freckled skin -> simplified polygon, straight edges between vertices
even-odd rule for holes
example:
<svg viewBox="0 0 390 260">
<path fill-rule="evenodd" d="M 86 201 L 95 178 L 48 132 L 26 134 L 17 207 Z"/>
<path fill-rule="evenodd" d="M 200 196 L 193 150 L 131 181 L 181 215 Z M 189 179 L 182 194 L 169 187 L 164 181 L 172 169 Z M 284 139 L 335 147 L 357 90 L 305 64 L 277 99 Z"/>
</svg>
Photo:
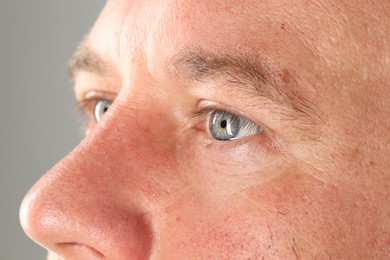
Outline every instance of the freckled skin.
<svg viewBox="0 0 390 260">
<path fill-rule="evenodd" d="M 109 70 L 104 76 L 82 71 L 75 77 L 75 96 L 80 101 L 90 92 L 108 93 L 116 98 L 102 121 L 90 128 L 87 136 L 70 154 L 45 174 L 26 196 L 20 212 L 22 226 L 28 235 L 49 250 L 48 259 L 219 259 L 382 259 L 389 255 L 390 227 L 389 213 L 390 153 L 390 61 L 390 3 L 386 1 L 218 1 L 142 1 L 110 0 L 84 43 L 109 64 Z M 288 91 L 292 91 L 313 104 L 316 121 L 310 124 L 293 117 L 286 120 L 282 110 L 251 98 L 239 99 L 239 93 L 226 91 L 220 80 L 214 79 L 194 84 L 171 76 L 168 67 L 177 50 L 192 47 L 226 53 L 253 53 L 277 67 Z M 243 113 L 265 129 L 261 134 L 227 142 L 215 141 L 208 133 L 204 121 L 190 118 L 202 100 L 223 104 Z"/>
</svg>

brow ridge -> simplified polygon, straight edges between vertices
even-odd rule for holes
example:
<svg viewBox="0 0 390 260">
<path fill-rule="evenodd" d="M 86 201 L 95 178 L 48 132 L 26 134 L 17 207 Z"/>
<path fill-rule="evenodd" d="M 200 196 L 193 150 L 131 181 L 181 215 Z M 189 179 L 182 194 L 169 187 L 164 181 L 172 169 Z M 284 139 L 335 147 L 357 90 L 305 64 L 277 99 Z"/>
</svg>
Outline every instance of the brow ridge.
<svg viewBox="0 0 390 260">
<path fill-rule="evenodd" d="M 248 91 L 250 96 L 256 95 L 270 100 L 274 103 L 280 106 L 281 111 L 288 112 L 288 116 L 289 120 L 299 120 L 306 126 L 310 126 L 320 122 L 324 122 L 315 104 L 302 95 L 297 91 L 298 85 L 290 76 L 288 82 L 284 80 L 280 69 L 268 64 L 261 56 L 251 53 L 247 53 L 237 52 L 233 54 L 224 52 L 205 51 L 204 49 L 196 48 L 191 47 L 180 51 L 173 57 L 173 74 L 176 77 L 183 77 L 191 80 L 203 82 L 214 77 L 222 77 L 228 82 L 240 88 L 240 91 Z"/>
<path fill-rule="evenodd" d="M 200 50 L 187 50 L 178 54 L 173 61 L 175 74 L 180 76 L 184 75 L 191 80 L 202 81 L 212 77 L 221 76 L 225 78 L 230 83 L 238 85 L 242 87 L 247 86 L 251 87 L 250 91 L 254 92 L 258 95 L 269 99 L 278 104 L 282 104 L 294 110 L 303 112 L 295 106 L 293 100 L 296 99 L 303 103 L 306 108 L 311 104 L 305 104 L 303 98 L 297 98 L 292 91 L 288 91 L 287 86 L 288 83 L 283 80 L 278 70 L 273 68 L 264 62 L 262 62 L 260 57 L 245 53 L 239 53 L 235 56 L 223 52 L 213 53 Z"/>
<path fill-rule="evenodd" d="M 74 81 L 77 75 L 81 71 L 85 71 L 90 72 L 101 75 L 105 75 L 107 70 L 107 63 L 94 51 L 83 43 L 79 46 L 75 52 L 69 60 L 68 65 L 68 77 L 71 82 L 75 82 Z"/>
</svg>

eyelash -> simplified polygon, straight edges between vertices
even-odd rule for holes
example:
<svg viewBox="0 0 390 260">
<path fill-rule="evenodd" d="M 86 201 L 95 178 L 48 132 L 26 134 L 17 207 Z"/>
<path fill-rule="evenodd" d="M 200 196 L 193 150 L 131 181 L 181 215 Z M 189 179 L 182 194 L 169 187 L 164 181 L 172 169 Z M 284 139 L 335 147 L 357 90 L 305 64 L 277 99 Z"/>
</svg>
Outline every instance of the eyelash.
<svg viewBox="0 0 390 260">
<path fill-rule="evenodd" d="M 90 91 L 85 94 L 85 98 L 81 100 L 77 101 L 76 106 L 79 113 L 82 117 L 85 116 L 93 118 L 94 113 L 94 109 L 96 105 L 100 100 L 104 100 L 109 101 L 112 103 L 116 98 L 117 95 L 114 93 L 102 91 Z"/>
<path fill-rule="evenodd" d="M 228 115 L 232 116 L 232 121 L 241 121 L 245 122 L 239 126 L 248 131 L 252 132 L 259 132 L 255 135 L 261 134 L 264 130 L 262 126 L 254 122 L 255 121 L 248 118 L 229 108 L 215 105 L 209 105 L 198 110 L 191 114 L 191 117 L 196 121 L 200 122 L 195 125 L 195 128 L 199 130 L 206 131 L 208 135 L 212 136 L 209 129 L 209 123 L 210 117 L 214 112 L 217 115 L 223 115 L 228 116 Z M 234 137 L 231 141 L 236 139 Z M 239 139 L 241 138 L 236 138 Z"/>
<path fill-rule="evenodd" d="M 98 101 L 102 99 L 103 98 L 97 97 L 91 97 L 77 102 L 76 104 L 77 110 L 81 116 L 88 116 L 93 114 L 93 109 Z"/>
<path fill-rule="evenodd" d="M 94 119 L 94 109 L 97 103 L 101 100 L 110 99 L 104 98 L 104 97 L 100 95 L 95 95 L 97 96 L 92 96 L 80 101 L 77 101 L 76 106 L 79 117 L 81 120 L 81 130 L 84 132 L 88 132 L 91 128 L 96 123 Z"/>
<path fill-rule="evenodd" d="M 263 127 L 251 120 L 235 111 L 233 111 L 229 108 L 218 106 L 213 104 L 202 108 L 190 114 L 192 119 L 201 122 L 196 124 L 194 127 L 199 130 L 202 130 L 208 133 L 209 136 L 216 140 L 221 141 L 231 141 L 233 140 L 260 134 L 264 131 Z M 256 133 L 242 136 L 236 138 L 226 139 L 217 139 L 214 135 L 210 130 L 210 118 L 212 115 L 217 116 L 227 117 L 231 117 L 231 120 L 228 122 L 240 122 L 239 127 L 245 131 L 252 133 Z M 93 125 L 97 123 L 94 115 L 97 103 L 102 100 L 114 102 L 110 99 L 105 98 L 100 95 L 96 95 L 83 100 L 78 102 L 77 106 L 82 118 L 84 118 L 83 123 L 83 130 L 88 131 Z"/>
</svg>

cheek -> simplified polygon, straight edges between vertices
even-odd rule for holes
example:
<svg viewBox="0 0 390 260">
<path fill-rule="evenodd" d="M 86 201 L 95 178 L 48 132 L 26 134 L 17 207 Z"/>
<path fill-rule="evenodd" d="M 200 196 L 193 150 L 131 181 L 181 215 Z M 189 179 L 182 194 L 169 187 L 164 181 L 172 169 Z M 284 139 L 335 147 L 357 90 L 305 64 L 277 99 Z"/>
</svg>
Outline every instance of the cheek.
<svg viewBox="0 0 390 260">
<path fill-rule="evenodd" d="M 280 252 L 288 248 L 304 258 L 325 258 L 327 254 L 335 256 L 343 256 L 346 252 L 354 252 L 358 255 L 367 250 L 362 245 L 368 245 L 372 235 L 373 230 L 369 230 L 365 227 L 373 227 L 376 220 L 372 208 L 358 209 L 362 206 L 368 205 L 360 200 L 361 196 L 354 193 L 357 191 L 351 190 L 347 182 L 341 187 L 337 187 L 332 184 L 322 182 L 296 168 L 289 171 L 281 178 L 276 179 L 264 185 L 253 187 L 245 191 L 245 195 L 259 211 L 265 213 L 262 217 L 270 234 L 268 241 L 272 244 L 270 249 Z M 360 237 L 359 242 L 354 238 Z"/>
<path fill-rule="evenodd" d="M 262 198 L 257 198 L 253 191 L 266 183 L 270 182 L 286 172 L 287 159 L 279 156 L 263 143 L 234 145 L 212 143 L 199 133 L 190 133 L 191 139 L 187 135 L 180 143 L 178 151 L 179 172 L 188 179 L 191 186 L 184 187 L 177 197 L 165 208 L 159 223 L 161 238 L 160 250 L 158 258 L 168 258 L 170 252 L 174 252 L 183 259 L 197 258 L 210 259 L 260 259 L 264 256 L 275 257 L 278 250 L 278 257 L 294 257 L 292 249 L 293 241 L 287 233 L 286 224 L 276 218 L 277 214 L 275 208 L 272 204 L 261 204 L 267 200 L 267 194 L 262 194 Z M 279 240 L 277 246 L 273 239 Z"/>
<path fill-rule="evenodd" d="M 175 256 L 182 259 L 259 259 L 266 254 L 267 249 L 269 245 L 269 233 L 266 223 L 262 217 L 263 213 L 254 211 L 249 202 L 240 196 L 232 196 L 206 201 L 198 196 L 192 194 L 191 199 L 184 197 L 166 209 L 167 217 L 161 230 L 162 237 L 160 247 L 163 248 L 158 258 L 167 259 L 170 253 L 175 252 Z"/>
<path fill-rule="evenodd" d="M 284 173 L 290 160 L 274 146 L 268 137 L 262 137 L 256 136 L 233 141 L 218 141 L 214 140 L 203 131 L 192 130 L 181 138 L 178 152 L 179 158 L 180 171 L 191 177 L 193 184 L 200 188 L 205 193 L 227 195 L 247 188 L 248 187 L 264 183 L 276 178 Z"/>
</svg>

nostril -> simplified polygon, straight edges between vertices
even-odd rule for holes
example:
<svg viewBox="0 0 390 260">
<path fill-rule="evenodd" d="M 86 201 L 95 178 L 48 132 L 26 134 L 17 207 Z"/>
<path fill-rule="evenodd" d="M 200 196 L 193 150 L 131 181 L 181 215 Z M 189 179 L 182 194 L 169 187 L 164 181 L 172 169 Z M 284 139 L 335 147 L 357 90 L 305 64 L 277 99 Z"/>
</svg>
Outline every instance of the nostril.
<svg viewBox="0 0 390 260">
<path fill-rule="evenodd" d="M 66 252 L 65 255 L 73 254 L 73 252 L 77 252 L 77 256 L 82 255 L 88 256 L 88 259 L 104 259 L 105 257 L 103 254 L 94 248 L 85 244 L 74 242 L 62 242 L 60 243 L 56 243 L 57 248 L 59 252 Z"/>
</svg>

